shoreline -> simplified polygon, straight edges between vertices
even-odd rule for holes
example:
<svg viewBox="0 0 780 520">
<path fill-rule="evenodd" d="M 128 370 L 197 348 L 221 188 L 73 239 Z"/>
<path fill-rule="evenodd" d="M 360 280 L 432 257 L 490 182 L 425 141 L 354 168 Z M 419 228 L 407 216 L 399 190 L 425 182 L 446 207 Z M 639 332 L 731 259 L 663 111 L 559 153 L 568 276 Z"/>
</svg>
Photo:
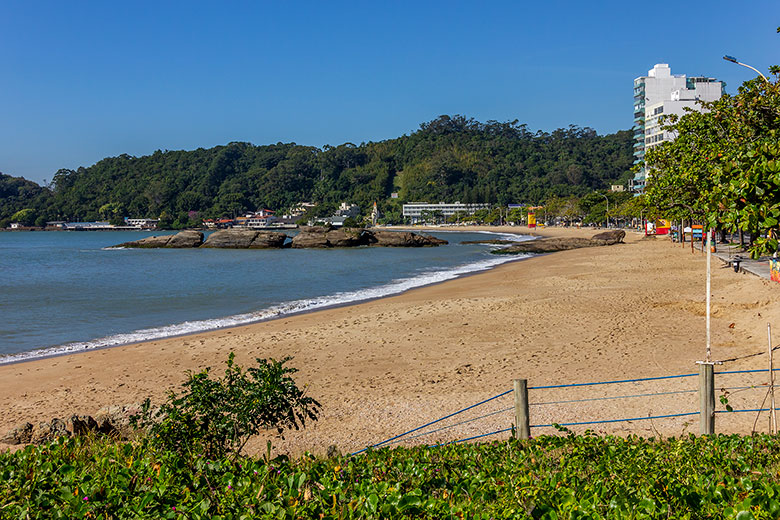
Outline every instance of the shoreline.
<svg viewBox="0 0 780 520">
<path fill-rule="evenodd" d="M 292 356 L 296 382 L 323 405 L 320 420 L 303 430 L 289 433 L 284 440 L 264 435 L 250 443 L 249 453 L 261 453 L 270 438 L 279 453 L 323 452 L 333 443 L 346 452 L 382 440 L 511 388 L 511 379 L 524 376 L 532 386 L 690 373 L 703 354 L 704 257 L 662 239 L 647 240 L 631 232 L 623 245 L 574 250 L 508 263 L 483 272 L 375 300 L 214 331 L 8 365 L 0 367 L 0 434 L 24 421 L 35 422 L 77 413 L 93 414 L 100 406 L 139 402 L 148 396 L 158 403 L 168 390 L 177 389 L 188 370 L 198 371 L 210 365 L 219 373 L 230 351 L 235 352 L 236 362 L 246 367 L 254 359 Z M 780 320 L 780 298 L 773 284 L 724 269 L 713 272 L 713 354 L 718 360 L 766 351 L 766 321 Z M 532 424 L 654 415 L 698 410 L 695 392 L 688 397 L 594 402 L 571 405 L 539 405 L 532 410 Z M 696 423 L 680 419 L 607 425 L 597 430 L 616 434 L 674 435 L 698 430 Z M 502 414 L 418 442 L 453 440 L 505 428 L 512 417 Z M 587 397 L 681 390 L 679 382 L 662 381 L 631 389 L 599 387 L 576 393 Z M 754 414 L 719 415 L 717 432 L 750 432 Z M 731 395 L 730 400 L 735 409 L 760 407 L 760 389 Z M 570 392 L 534 390 L 533 403 L 557 402 L 572 398 Z M 723 370 L 766 367 L 760 356 L 729 363 Z M 715 381 L 718 386 L 760 384 L 760 374 Z M 589 236 L 600 230 L 546 229 L 544 235 Z M 512 404 L 499 399 L 491 412 Z M 532 434 L 558 432 L 541 428 Z"/>
<path fill-rule="evenodd" d="M 507 259 L 495 265 L 455 275 L 453 278 L 435 281 L 379 296 L 362 298 L 329 304 L 318 307 L 286 312 L 281 311 L 275 315 L 252 319 L 241 323 L 214 327 L 150 338 L 145 338 L 121 343 L 82 348 L 71 351 L 59 351 L 15 359 L 36 352 L 58 350 L 74 344 L 81 344 L 110 339 L 112 335 L 94 339 L 44 347 L 30 351 L 8 354 L 0 356 L 0 367 L 14 365 L 39 360 L 73 355 L 82 353 L 129 346 L 145 342 L 179 338 L 210 332 L 221 331 L 314 312 L 366 303 L 402 294 L 415 289 L 433 286 L 461 278 L 475 275 L 489 271 L 508 263 L 519 261 L 527 259 L 529 255 L 517 255 L 516 258 Z M 429 227 L 424 227 L 423 232 L 437 231 L 447 233 L 472 232 L 500 235 L 513 234 L 523 236 L 534 236 L 529 234 L 488 230 L 489 226 L 479 226 L 480 229 L 467 229 L 445 230 Z M 132 334 L 148 330 L 161 329 L 182 325 L 189 322 L 184 322 L 145 329 L 139 329 L 125 334 Z M 242 314 L 198 320 L 204 322 L 231 318 Z M 411 230 L 410 228 L 397 226 L 384 228 L 402 231 Z M 275 307 L 267 309 L 253 312 L 271 312 Z M 283 302 L 277 305 L 291 304 L 296 302 Z M 325 295 L 320 298 L 327 298 L 332 295 Z"/>
</svg>

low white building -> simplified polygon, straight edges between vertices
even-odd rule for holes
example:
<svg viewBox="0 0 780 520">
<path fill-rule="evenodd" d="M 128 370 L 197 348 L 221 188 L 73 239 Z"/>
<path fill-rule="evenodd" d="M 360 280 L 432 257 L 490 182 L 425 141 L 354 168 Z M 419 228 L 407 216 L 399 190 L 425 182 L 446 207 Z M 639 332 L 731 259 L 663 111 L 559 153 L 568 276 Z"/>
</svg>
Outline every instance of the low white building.
<svg viewBox="0 0 780 520">
<path fill-rule="evenodd" d="M 127 216 L 124 220 L 126 225 L 140 229 L 156 229 L 159 221 L 158 219 L 138 218 L 127 218 Z"/>
<path fill-rule="evenodd" d="M 458 202 L 452 203 L 443 203 L 412 202 L 403 205 L 402 214 L 404 218 L 409 218 L 413 224 L 424 220 L 423 216 L 434 215 L 440 215 L 445 218 L 453 216 L 458 213 L 462 213 L 470 215 L 479 210 L 484 209 L 490 209 L 491 204 L 466 204 Z"/>
</svg>

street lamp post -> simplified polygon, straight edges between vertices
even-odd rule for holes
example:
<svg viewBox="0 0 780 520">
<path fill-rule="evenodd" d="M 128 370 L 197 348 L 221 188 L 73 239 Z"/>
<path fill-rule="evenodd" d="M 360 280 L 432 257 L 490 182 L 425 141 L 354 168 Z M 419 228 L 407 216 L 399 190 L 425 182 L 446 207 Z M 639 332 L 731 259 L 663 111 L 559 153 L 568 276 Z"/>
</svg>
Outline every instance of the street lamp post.
<svg viewBox="0 0 780 520">
<path fill-rule="evenodd" d="M 738 61 L 735 57 L 727 55 L 724 55 L 723 58 L 725 60 L 742 66 L 750 69 L 754 71 L 761 76 L 764 80 L 768 82 L 768 79 L 757 69 L 751 66 L 744 63 Z"/>
</svg>

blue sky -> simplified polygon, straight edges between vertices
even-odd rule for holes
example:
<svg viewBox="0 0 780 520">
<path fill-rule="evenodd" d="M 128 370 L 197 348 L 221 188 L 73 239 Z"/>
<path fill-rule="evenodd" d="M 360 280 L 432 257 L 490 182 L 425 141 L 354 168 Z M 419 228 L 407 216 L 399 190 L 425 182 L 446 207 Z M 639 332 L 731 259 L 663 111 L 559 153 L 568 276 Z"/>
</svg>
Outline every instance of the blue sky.
<svg viewBox="0 0 780 520">
<path fill-rule="evenodd" d="M 730 93 L 753 73 L 720 58 L 728 53 L 762 70 L 780 62 L 780 4 L 777 0 L 686 2 L 659 3 L 657 13 L 640 10 L 647 2 L 569 2 L 559 1 L 425 2 L 194 2 L 44 2 L 5 0 L 0 5 L 0 172 L 42 182 L 59 169 L 90 165 L 104 157 L 121 154 L 144 155 L 159 149 L 192 149 L 239 141 L 266 144 L 280 141 L 319 146 L 392 138 L 415 131 L 420 123 L 444 114 L 462 114 L 481 120 L 519 120 L 533 129 L 549 130 L 574 124 L 609 133 L 632 126 L 632 80 L 659 62 L 670 63 L 673 73 L 713 76 L 726 81 Z"/>
</svg>

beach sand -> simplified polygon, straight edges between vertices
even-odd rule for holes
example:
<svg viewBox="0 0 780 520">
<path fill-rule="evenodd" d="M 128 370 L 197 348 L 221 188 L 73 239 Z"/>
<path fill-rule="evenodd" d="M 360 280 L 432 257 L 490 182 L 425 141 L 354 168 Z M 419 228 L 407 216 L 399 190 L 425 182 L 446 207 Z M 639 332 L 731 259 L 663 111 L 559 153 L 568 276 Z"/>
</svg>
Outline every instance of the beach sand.
<svg viewBox="0 0 780 520">
<path fill-rule="evenodd" d="M 148 396 L 157 401 L 183 381 L 186 372 L 210 366 L 219 371 L 232 350 L 239 364 L 249 364 L 253 359 L 292 356 L 298 382 L 323 405 L 319 421 L 273 442 L 277 453 L 324 452 L 331 443 L 349 453 L 512 388 L 512 378 L 527 378 L 531 387 L 538 386 L 695 373 L 705 348 L 705 256 L 660 237 L 651 240 L 630 231 L 625 244 L 561 252 L 506 264 L 492 270 L 383 299 L 222 330 L 4 366 L 0 366 L 0 434 L 25 421 L 36 422 L 78 413 L 93 414 L 104 405 L 139 402 Z M 646 382 L 530 391 L 532 425 L 698 412 L 697 377 Z M 780 332 L 780 288 L 774 283 L 727 269 L 713 261 L 713 358 L 728 359 L 760 354 L 724 364 L 716 370 L 767 368 L 767 322 L 774 323 Z M 673 418 L 601 424 L 571 428 L 621 434 L 670 435 L 698 432 L 698 415 Z M 432 435 L 408 440 L 410 444 L 460 439 L 510 427 L 511 410 Z M 752 412 L 717 416 L 717 432 L 750 432 L 756 417 Z M 734 408 L 759 408 L 766 392 L 762 388 L 733 392 L 729 399 Z M 436 426 L 443 426 L 513 406 L 511 394 Z M 716 388 L 766 383 L 766 373 L 716 377 Z M 546 228 L 536 233 L 548 236 L 591 236 L 599 230 Z M 664 392 L 664 395 L 572 402 L 563 401 Z M 264 452 L 266 436 L 251 442 L 249 452 Z M 490 231 L 527 232 L 525 228 L 490 228 Z M 533 428 L 532 435 L 557 432 L 550 428 Z M 757 427 L 766 432 L 765 413 Z M 507 432 L 484 440 L 507 438 Z"/>
</svg>

